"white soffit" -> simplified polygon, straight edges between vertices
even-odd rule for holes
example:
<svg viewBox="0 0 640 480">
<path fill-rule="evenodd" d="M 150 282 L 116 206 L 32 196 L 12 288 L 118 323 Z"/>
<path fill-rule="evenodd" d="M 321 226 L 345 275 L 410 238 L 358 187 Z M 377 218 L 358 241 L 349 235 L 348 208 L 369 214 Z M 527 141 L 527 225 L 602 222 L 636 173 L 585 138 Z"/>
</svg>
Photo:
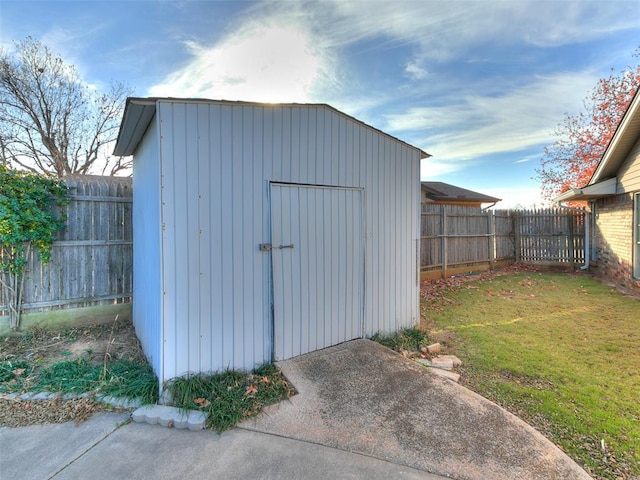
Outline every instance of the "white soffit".
<svg viewBox="0 0 640 480">
<path fill-rule="evenodd" d="M 615 177 L 593 184 L 589 185 L 580 189 L 572 189 L 554 198 L 554 203 L 560 203 L 570 201 L 575 201 L 588 200 L 611 196 L 616 194 L 617 178 Z"/>
</svg>

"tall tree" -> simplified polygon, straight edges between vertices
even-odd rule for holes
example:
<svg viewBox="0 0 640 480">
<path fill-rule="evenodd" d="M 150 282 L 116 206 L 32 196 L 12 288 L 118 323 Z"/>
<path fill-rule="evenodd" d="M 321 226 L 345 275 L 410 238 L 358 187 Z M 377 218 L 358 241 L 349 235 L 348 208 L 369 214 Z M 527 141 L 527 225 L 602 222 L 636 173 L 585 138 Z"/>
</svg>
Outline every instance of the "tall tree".
<svg viewBox="0 0 640 480">
<path fill-rule="evenodd" d="M 126 97 L 131 90 L 123 83 L 112 83 L 106 93 L 99 93 L 85 83 L 72 65 L 65 64 L 62 59 L 39 41 L 30 37 L 16 43 L 15 51 L 0 50 L 0 163 L 7 163 L 33 172 L 59 177 L 74 173 L 81 174 L 97 173 L 114 175 L 130 167 L 130 160 L 119 157 L 112 157 L 107 149 L 116 138 Z"/>
<path fill-rule="evenodd" d="M 553 134 L 558 138 L 553 144 L 545 148 L 537 174 L 537 179 L 541 182 L 542 196 L 550 200 L 569 189 L 586 185 L 590 179 L 640 84 L 640 64 L 633 67 L 628 67 L 617 74 L 613 73 L 607 78 L 600 79 L 588 97 L 584 100 L 584 109 L 576 115 L 567 114 Z"/>
</svg>

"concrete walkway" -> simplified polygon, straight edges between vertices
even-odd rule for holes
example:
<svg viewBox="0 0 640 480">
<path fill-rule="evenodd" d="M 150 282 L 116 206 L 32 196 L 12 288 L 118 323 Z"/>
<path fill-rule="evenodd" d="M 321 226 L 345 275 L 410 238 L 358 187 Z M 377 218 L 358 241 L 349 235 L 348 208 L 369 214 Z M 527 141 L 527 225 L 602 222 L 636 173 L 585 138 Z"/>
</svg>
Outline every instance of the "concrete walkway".
<svg viewBox="0 0 640 480">
<path fill-rule="evenodd" d="M 262 415 L 220 435 L 208 430 L 193 431 L 129 422 L 129 414 L 101 413 L 78 426 L 72 423 L 0 429 L 0 478 L 72 480 L 225 478 L 304 479 L 347 478 L 386 479 L 390 478 L 438 480 L 445 477 L 460 480 L 490 479 L 494 480 L 589 479 L 588 475 L 544 437 L 517 418 L 472 392 L 370 341 L 357 340 L 280 363 L 280 367 L 300 393 L 290 400 L 271 407 Z"/>
<path fill-rule="evenodd" d="M 577 480 L 590 478 L 580 467 L 537 431 L 503 409 L 456 383 L 438 376 L 428 369 L 369 340 L 357 340 L 278 363 L 279 367 L 300 392 L 290 400 L 271 407 L 259 418 L 241 423 L 242 428 L 315 443 L 369 456 L 459 480 L 491 479 L 496 480 Z"/>
<path fill-rule="evenodd" d="M 120 424 L 129 418 L 126 414 L 100 413 L 77 427 L 73 422 L 56 425 L 42 425 L 19 428 L 0 428 L 0 479 L 57 480 L 135 480 L 244 479 L 253 478 L 257 479 L 310 480 L 332 478 L 385 480 L 391 478 L 414 480 L 438 480 L 442 478 L 415 469 L 328 447 L 267 434 L 237 429 L 219 435 L 210 430 L 190 431 L 136 423 Z"/>
</svg>

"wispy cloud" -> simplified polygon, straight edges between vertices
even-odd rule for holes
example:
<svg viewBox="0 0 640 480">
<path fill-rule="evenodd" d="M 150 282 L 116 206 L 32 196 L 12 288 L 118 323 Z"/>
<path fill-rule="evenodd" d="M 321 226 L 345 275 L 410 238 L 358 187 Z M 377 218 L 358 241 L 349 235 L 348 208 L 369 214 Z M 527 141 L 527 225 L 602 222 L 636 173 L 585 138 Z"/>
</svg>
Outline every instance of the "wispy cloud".
<svg viewBox="0 0 640 480">
<path fill-rule="evenodd" d="M 323 2 L 305 2 L 304 7 L 308 15 L 314 17 L 323 24 L 327 39 L 332 39 L 333 45 L 345 45 L 376 37 L 386 38 L 388 47 L 406 44 L 412 44 L 420 47 L 420 55 L 433 59 L 448 59 L 472 45 L 489 43 L 508 44 L 517 42 L 546 47 L 573 44 L 639 26 L 640 18 L 628 13 L 637 10 L 637 0 L 619 0 L 612 2 L 587 2 L 580 0 L 546 1 L 532 0 L 508 1 L 482 1 L 374 2 L 364 16 L 362 3 L 334 0 Z"/>
<path fill-rule="evenodd" d="M 519 164 L 527 163 L 531 161 L 536 161 L 540 159 L 540 155 L 538 154 L 534 154 L 536 155 L 528 155 L 522 158 L 516 160 L 512 163 Z"/>
<path fill-rule="evenodd" d="M 449 99 L 452 103 L 442 106 L 410 107 L 405 113 L 386 116 L 387 123 L 385 129 L 391 132 L 413 132 L 414 137 L 420 136 L 428 151 L 439 160 L 466 160 L 490 154 L 521 151 L 534 146 L 548 143 L 551 138 L 551 132 L 564 115 L 579 105 L 586 92 L 594 85 L 596 78 L 587 72 L 577 72 L 538 77 L 530 84 L 511 90 L 506 89 L 502 95 L 486 96 L 478 94 Z"/>
</svg>

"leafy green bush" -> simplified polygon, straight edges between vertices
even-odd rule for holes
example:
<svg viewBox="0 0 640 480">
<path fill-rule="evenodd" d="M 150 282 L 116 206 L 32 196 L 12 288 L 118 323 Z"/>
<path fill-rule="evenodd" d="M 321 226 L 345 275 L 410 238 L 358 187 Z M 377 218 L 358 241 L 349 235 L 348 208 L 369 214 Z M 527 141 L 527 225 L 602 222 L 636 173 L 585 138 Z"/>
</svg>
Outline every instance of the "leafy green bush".
<svg viewBox="0 0 640 480">
<path fill-rule="evenodd" d="M 50 259 L 52 245 L 58 230 L 64 228 L 64 215 L 60 215 L 61 208 L 68 203 L 67 188 L 60 180 L 22 171 L 13 170 L 0 162 L 0 281 L 9 311 L 9 323 L 12 328 L 19 327 L 24 271 L 32 248 L 37 249 L 43 264 L 47 264 Z"/>
</svg>

